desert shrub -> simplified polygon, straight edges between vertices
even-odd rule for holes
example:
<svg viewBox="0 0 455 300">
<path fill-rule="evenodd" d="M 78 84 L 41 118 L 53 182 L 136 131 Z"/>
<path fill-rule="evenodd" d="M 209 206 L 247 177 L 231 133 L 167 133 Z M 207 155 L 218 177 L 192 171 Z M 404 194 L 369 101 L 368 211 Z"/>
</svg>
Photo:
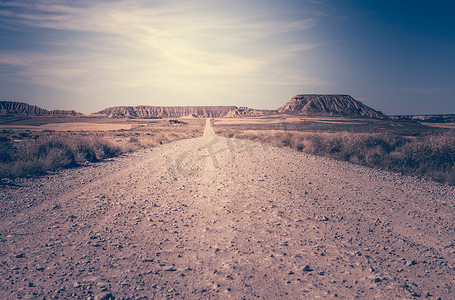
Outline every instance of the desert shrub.
<svg viewBox="0 0 455 300">
<path fill-rule="evenodd" d="M 100 160 L 97 156 L 94 148 L 92 144 L 88 140 L 80 139 L 75 148 L 76 150 L 76 161 L 79 165 L 85 162 L 96 162 Z"/>
<path fill-rule="evenodd" d="M 17 151 L 17 150 L 13 144 L 8 138 L 5 138 L 4 141 L 1 141 L 0 146 L 0 163 L 6 163 L 10 162 L 14 160 L 15 154 Z"/>
<path fill-rule="evenodd" d="M 55 159 L 58 161 L 54 162 L 58 165 L 67 163 L 71 165 L 74 161 L 74 153 L 71 148 L 71 144 L 67 140 L 59 139 L 47 139 L 38 143 L 32 142 L 26 143 L 22 150 L 24 151 L 24 155 L 30 159 L 38 158 L 39 159 Z"/>
<path fill-rule="evenodd" d="M 130 137 L 128 141 L 130 143 L 139 143 L 139 139 L 136 137 Z"/>
<path fill-rule="evenodd" d="M 122 152 L 120 147 L 111 143 L 107 141 L 99 141 L 98 140 L 96 149 L 98 150 L 99 158 L 99 159 L 103 159 L 110 158 L 120 155 Z"/>
<path fill-rule="evenodd" d="M 124 130 L 100 132 L 62 132 L 47 130 L 31 133 L 27 136 L 18 134 L 11 130 L 2 130 L 0 140 L 0 178 L 12 178 L 36 174 L 40 174 L 57 169 L 83 165 L 89 162 L 96 162 L 130 152 L 149 147 L 153 147 L 165 143 L 180 139 L 193 137 L 202 135 L 205 122 L 201 120 L 185 127 L 163 127 L 156 125 L 150 128 L 150 133 L 138 127 L 140 132 L 133 130 Z M 21 138 L 20 142 L 13 140 Z"/>
<path fill-rule="evenodd" d="M 122 153 L 120 147 L 104 139 L 86 137 L 72 138 L 71 136 L 61 137 L 54 136 L 35 140 L 33 139 L 18 144 L 10 143 L 2 143 L 0 147 L 0 177 L 7 177 L 11 178 L 32 175 L 37 175 L 62 168 L 73 167 L 88 162 L 95 162 L 104 159 L 116 156 Z"/>
<path fill-rule="evenodd" d="M 397 165 L 402 169 L 404 173 L 415 173 L 420 176 L 424 176 L 428 174 L 432 174 L 431 177 L 443 182 L 450 182 L 455 183 L 453 180 L 453 176 L 455 173 L 455 134 L 451 132 L 441 134 L 424 136 L 418 140 L 403 147 L 401 160 L 397 161 Z M 448 174 L 447 178 L 443 179 L 444 175 L 441 174 Z"/>
<path fill-rule="evenodd" d="M 441 182 L 455 185 L 455 131 L 449 131 L 442 133 L 429 133 L 425 135 L 415 136 L 411 138 L 392 134 L 350 133 L 324 133 L 282 132 L 253 131 L 249 130 L 247 134 L 236 131 L 225 132 L 225 136 L 259 141 L 276 146 L 285 147 L 315 155 L 328 157 L 352 163 L 396 172 L 408 175 L 426 177 Z"/>
<path fill-rule="evenodd" d="M 281 139 L 282 146 L 287 147 L 293 148 L 292 147 L 293 142 L 292 144 L 293 137 L 292 134 L 288 133 L 289 134 L 284 135 Z"/>
</svg>

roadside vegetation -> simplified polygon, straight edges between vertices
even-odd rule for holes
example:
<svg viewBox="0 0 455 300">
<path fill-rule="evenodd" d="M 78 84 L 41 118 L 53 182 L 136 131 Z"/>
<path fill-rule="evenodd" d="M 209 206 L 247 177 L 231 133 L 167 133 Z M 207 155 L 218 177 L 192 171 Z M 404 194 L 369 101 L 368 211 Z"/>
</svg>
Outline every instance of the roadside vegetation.
<svg viewBox="0 0 455 300">
<path fill-rule="evenodd" d="M 162 144 L 181 139 L 190 138 L 202 135 L 203 129 L 203 120 L 194 120 L 192 124 L 171 122 L 167 120 L 160 120 L 153 123 L 137 126 L 129 130 L 124 129 L 112 131 L 52 131 L 48 130 L 42 131 L 14 129 L 6 129 L 0 130 L 0 179 L 4 178 L 11 179 L 33 175 L 40 175 L 63 168 L 70 168 L 98 162 L 124 154 L 147 148 L 151 148 Z"/>
<path fill-rule="evenodd" d="M 424 127 L 419 128 L 415 123 L 399 123 L 378 133 L 371 132 L 366 125 L 362 130 L 356 127 L 355 132 L 339 125 L 336 130 L 329 129 L 314 131 L 306 131 L 305 126 L 293 127 L 293 131 L 269 129 L 269 125 L 256 126 L 256 130 L 249 130 L 244 126 L 231 128 L 227 125 L 217 126 L 215 121 L 215 132 L 224 136 L 256 141 L 280 147 L 285 147 L 311 154 L 335 159 L 365 166 L 387 170 L 407 175 L 423 177 L 447 184 L 455 185 L 455 130 L 431 129 Z M 408 125 L 410 130 L 405 130 Z M 399 131 L 394 129 L 400 127 Z"/>
</svg>

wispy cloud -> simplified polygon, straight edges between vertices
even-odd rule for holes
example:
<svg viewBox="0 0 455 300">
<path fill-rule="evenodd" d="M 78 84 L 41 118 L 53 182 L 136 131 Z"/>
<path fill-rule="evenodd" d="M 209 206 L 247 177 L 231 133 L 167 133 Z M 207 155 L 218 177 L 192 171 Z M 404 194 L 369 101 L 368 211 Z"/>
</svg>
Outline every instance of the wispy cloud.
<svg viewBox="0 0 455 300">
<path fill-rule="evenodd" d="M 308 42 L 280 43 L 276 41 L 282 35 L 302 32 L 315 26 L 312 18 L 290 21 L 264 20 L 254 21 L 232 14 L 208 10 L 197 1 L 159 1 L 153 7 L 146 1 L 108 1 L 104 2 L 80 1 L 76 5 L 71 1 L 48 1 L 41 0 L 32 2 L 0 2 L 3 25 L 27 27 L 37 30 L 52 30 L 53 38 L 45 40 L 46 46 L 55 49 L 51 51 L 42 51 L 31 48 L 13 52 L 0 49 L 0 65 L 16 67 L 21 77 L 34 83 L 77 93 L 121 88 L 170 89 L 177 85 L 190 90 L 211 89 L 229 93 L 234 85 L 260 84 L 324 84 L 301 70 L 280 67 L 281 62 L 291 58 L 298 53 L 310 50 L 321 45 Z M 284 74 L 280 81 L 277 74 Z"/>
</svg>

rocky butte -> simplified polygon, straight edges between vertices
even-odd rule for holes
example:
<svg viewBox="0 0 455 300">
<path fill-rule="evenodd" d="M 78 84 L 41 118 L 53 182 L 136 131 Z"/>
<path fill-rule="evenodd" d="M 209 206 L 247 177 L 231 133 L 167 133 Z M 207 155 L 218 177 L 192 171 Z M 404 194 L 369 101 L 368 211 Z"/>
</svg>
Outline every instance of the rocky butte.
<svg viewBox="0 0 455 300">
<path fill-rule="evenodd" d="M 288 102 L 278 109 L 278 113 L 310 115 L 325 115 L 338 116 L 361 117 L 365 117 L 381 119 L 386 117 L 383 113 L 375 110 L 367 106 L 348 95 L 329 95 L 307 94 L 302 95 L 298 95 L 294 97 Z"/>
</svg>

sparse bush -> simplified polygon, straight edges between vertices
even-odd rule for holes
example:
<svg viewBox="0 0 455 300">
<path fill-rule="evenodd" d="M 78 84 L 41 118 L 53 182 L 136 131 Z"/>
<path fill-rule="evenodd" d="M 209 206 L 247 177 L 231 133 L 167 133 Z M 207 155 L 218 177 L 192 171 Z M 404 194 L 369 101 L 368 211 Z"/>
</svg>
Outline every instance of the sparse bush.
<svg viewBox="0 0 455 300">
<path fill-rule="evenodd" d="M 74 139 L 70 137 L 44 137 L 46 138 L 35 140 L 32 139 L 18 144 L 10 143 L 2 143 L 0 147 L 0 177 L 7 177 L 11 178 L 29 175 L 38 175 L 43 173 L 61 168 L 73 167 L 88 162 L 95 162 L 121 154 L 121 148 L 108 141 L 98 138 L 78 138 Z"/>
<path fill-rule="evenodd" d="M 0 143 L 0 178 L 12 178 L 43 174 L 49 171 L 77 166 L 92 162 L 96 162 L 123 154 L 173 141 L 202 135 L 205 122 L 201 120 L 193 120 L 184 126 L 173 126 L 166 120 L 153 122 L 151 127 L 138 126 L 133 130 L 124 130 L 96 132 L 68 131 L 62 132 L 50 130 L 27 132 L 22 133 L 14 130 L 1 130 Z M 13 141 L 17 139 L 21 141 Z"/>
<path fill-rule="evenodd" d="M 285 147 L 315 155 L 328 157 L 339 160 L 376 168 L 392 171 L 408 175 L 426 177 L 444 183 L 455 185 L 455 131 L 449 131 L 441 133 L 428 133 L 420 136 L 408 137 L 391 134 L 351 133 L 320 133 L 249 130 L 245 132 L 228 130 L 230 131 L 217 131 L 225 136 L 258 141 L 280 147 Z"/>
<path fill-rule="evenodd" d="M 137 143 L 138 145 L 139 141 L 137 137 L 132 137 L 130 138 L 129 138 L 128 142 L 131 143 Z"/>
<path fill-rule="evenodd" d="M 98 141 L 96 145 L 98 150 L 99 150 L 99 158 L 102 159 L 111 158 L 120 155 L 122 152 L 120 147 L 113 144 L 107 141 L 102 142 Z"/>
<path fill-rule="evenodd" d="M 76 161 L 78 164 L 82 164 L 86 162 L 95 162 L 99 161 L 99 159 L 96 154 L 95 150 L 92 144 L 86 139 L 80 139 L 76 147 Z"/>
<path fill-rule="evenodd" d="M 5 137 L 4 140 L 1 141 L 0 146 L 0 162 L 3 163 L 8 163 L 14 160 L 15 155 L 17 151 L 17 150 L 13 144 L 11 143 L 9 139 Z"/>
</svg>

